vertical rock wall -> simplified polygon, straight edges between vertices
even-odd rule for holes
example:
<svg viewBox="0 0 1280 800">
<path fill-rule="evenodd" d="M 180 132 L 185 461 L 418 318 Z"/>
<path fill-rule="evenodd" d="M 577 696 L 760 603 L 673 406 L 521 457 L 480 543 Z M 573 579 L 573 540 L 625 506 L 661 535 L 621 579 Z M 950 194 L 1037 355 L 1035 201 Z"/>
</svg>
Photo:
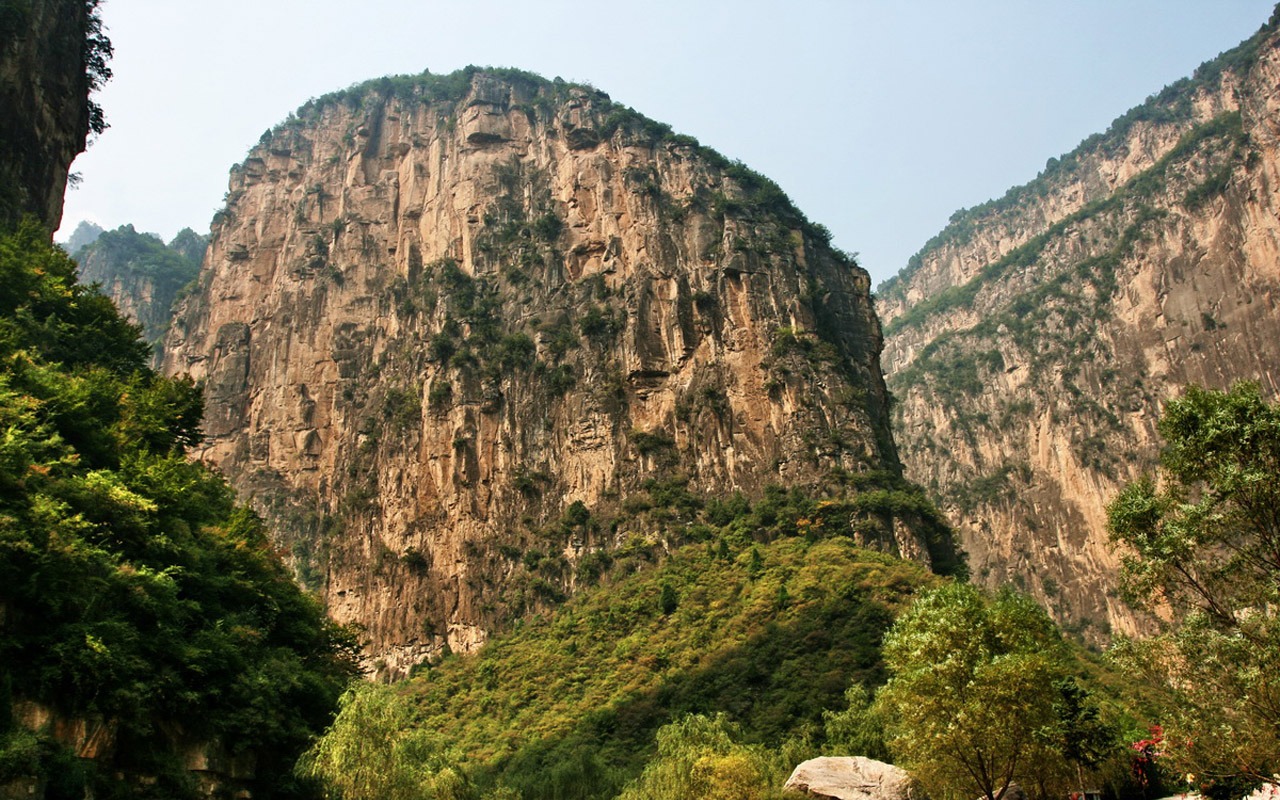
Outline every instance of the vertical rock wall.
<svg viewBox="0 0 1280 800">
<path fill-rule="evenodd" d="M 897 403 L 894 427 L 909 476 L 928 487 L 956 524 L 975 578 L 990 585 L 1016 583 L 1034 594 L 1065 624 L 1098 641 L 1114 631 L 1134 632 L 1143 626 L 1119 596 L 1116 576 L 1122 554 L 1111 551 L 1105 529 L 1105 506 L 1122 485 L 1155 466 L 1160 445 L 1155 427 L 1163 402 L 1191 382 L 1222 389 L 1239 379 L 1255 380 L 1274 395 L 1280 368 L 1280 151 L 1280 54 L 1273 24 L 1238 48 L 1201 67 L 1193 78 L 1169 87 L 1061 160 L 1053 159 L 1040 178 L 996 201 L 957 215 L 898 278 L 881 287 L 879 305 L 887 337 L 883 363 Z"/>
<path fill-rule="evenodd" d="M 832 248 L 773 184 L 593 91 L 517 73 L 468 70 L 451 76 L 387 79 L 313 102 L 269 135 L 233 170 L 227 207 L 218 215 L 198 289 L 182 307 L 166 345 L 166 370 L 206 380 L 208 459 L 273 520 L 305 581 L 322 591 L 335 617 L 365 625 L 372 654 L 393 674 L 443 648 L 471 650 L 503 619 L 554 600 L 576 587 L 596 559 L 681 526 L 684 496 L 760 495 L 768 484 L 816 485 L 833 475 L 898 474 L 877 358 L 882 342 L 865 272 Z M 868 543 L 928 560 L 928 543 L 909 527 L 885 518 Z"/>
<path fill-rule="evenodd" d="M 27 214 L 35 215 L 51 232 L 59 228 L 69 165 L 84 148 L 89 130 L 103 128 L 101 114 L 88 98 L 92 88 L 109 74 L 104 63 L 111 49 L 98 30 L 94 12 L 97 0 L 31 0 L 21 3 L 5 3 L 0 12 L 0 132 L 0 227 L 13 224 Z"/>
</svg>

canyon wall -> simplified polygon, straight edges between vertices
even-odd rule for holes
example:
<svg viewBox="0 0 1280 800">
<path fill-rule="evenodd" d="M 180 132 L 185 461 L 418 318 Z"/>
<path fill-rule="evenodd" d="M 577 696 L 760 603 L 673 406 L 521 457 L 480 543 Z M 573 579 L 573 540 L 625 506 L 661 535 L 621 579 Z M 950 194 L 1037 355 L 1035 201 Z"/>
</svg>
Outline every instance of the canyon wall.
<svg viewBox="0 0 1280 800">
<path fill-rule="evenodd" d="M 106 64 L 112 50 L 100 27 L 96 12 L 97 0 L 33 0 L 21 3 L 6 3 L 0 11 L 0 153 L 0 227 L 11 225 L 29 213 L 52 232 L 59 227 L 70 164 L 85 147 L 88 134 L 105 129 L 101 110 L 88 97 L 110 74 Z"/>
<path fill-rule="evenodd" d="M 173 307 L 178 297 L 196 279 L 208 239 L 185 228 L 167 246 L 157 235 L 136 232 L 132 225 L 125 225 L 115 230 L 102 232 L 92 243 L 71 254 L 77 260 L 79 281 L 86 284 L 98 284 L 101 292 L 110 298 L 124 316 L 142 327 L 142 336 L 154 348 L 153 364 L 158 365 L 160 347 L 173 315 Z"/>
<path fill-rule="evenodd" d="M 375 666 L 393 676 L 435 653 L 474 649 L 502 621 L 558 601 L 611 559 L 668 545 L 703 498 L 760 497 L 769 485 L 876 487 L 900 480 L 878 360 L 882 340 L 865 273 L 800 214 L 772 182 L 588 88 L 514 72 L 469 69 L 452 75 L 387 78 L 312 101 L 275 129 L 232 172 L 226 208 L 217 215 L 197 289 L 180 307 L 166 343 L 165 369 L 206 381 L 206 446 L 201 454 L 271 521 L 304 583 L 320 591 L 336 619 L 363 625 Z M 867 544 L 928 562 L 942 551 L 911 516 L 886 512 L 858 523 Z"/>
<path fill-rule="evenodd" d="M 1154 96 L 1062 159 L 1052 159 L 1038 179 L 978 208 L 958 213 L 897 278 L 880 287 L 878 307 L 886 328 L 884 367 L 895 399 L 894 428 L 909 477 L 925 485 L 955 523 L 975 578 L 989 585 L 1016 583 L 1045 603 L 1060 621 L 1095 642 L 1145 627 L 1118 595 L 1116 577 L 1121 554 L 1111 550 L 1105 528 L 1105 506 L 1123 484 L 1156 466 L 1160 445 L 1155 426 L 1163 403 L 1191 382 L 1221 389 L 1240 379 L 1257 381 L 1274 396 L 1280 349 L 1280 60 L 1274 21 L 1254 37 Z"/>
</svg>

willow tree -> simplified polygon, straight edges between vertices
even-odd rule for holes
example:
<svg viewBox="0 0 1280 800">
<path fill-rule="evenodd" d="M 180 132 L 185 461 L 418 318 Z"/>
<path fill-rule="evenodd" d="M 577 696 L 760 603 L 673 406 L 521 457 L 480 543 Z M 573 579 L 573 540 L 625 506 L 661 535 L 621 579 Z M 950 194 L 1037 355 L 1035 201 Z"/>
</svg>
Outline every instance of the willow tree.
<svg viewBox="0 0 1280 800">
<path fill-rule="evenodd" d="M 479 796 L 465 774 L 446 759 L 444 747 L 439 740 L 414 725 L 412 706 L 395 689 L 368 683 L 355 685 L 340 700 L 341 709 L 332 726 L 299 761 L 297 772 L 303 777 L 317 780 L 324 786 L 326 795 L 344 800 L 471 800 Z"/>
</svg>

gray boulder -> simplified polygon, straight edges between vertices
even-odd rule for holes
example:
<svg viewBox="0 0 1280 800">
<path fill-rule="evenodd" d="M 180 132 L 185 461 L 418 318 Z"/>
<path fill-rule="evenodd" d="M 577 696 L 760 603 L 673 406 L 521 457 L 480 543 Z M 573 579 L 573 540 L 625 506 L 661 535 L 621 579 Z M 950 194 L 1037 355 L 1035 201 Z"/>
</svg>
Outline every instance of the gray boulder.
<svg viewBox="0 0 1280 800">
<path fill-rule="evenodd" d="M 923 796 L 906 772 L 898 767 L 868 758 L 858 757 L 821 757 L 806 761 L 797 766 L 785 785 L 785 789 L 799 792 L 819 800 L 920 800 Z"/>
</svg>

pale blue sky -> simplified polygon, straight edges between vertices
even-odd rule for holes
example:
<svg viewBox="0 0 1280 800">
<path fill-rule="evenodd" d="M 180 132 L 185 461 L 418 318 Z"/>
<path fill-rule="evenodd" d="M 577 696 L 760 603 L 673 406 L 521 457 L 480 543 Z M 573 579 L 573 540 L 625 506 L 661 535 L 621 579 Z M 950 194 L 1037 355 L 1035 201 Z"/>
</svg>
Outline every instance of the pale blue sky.
<svg viewBox="0 0 1280 800">
<path fill-rule="evenodd" d="M 105 0 L 102 14 L 116 48 L 115 77 L 99 97 L 112 127 L 74 164 L 84 183 L 68 194 L 62 238 L 83 218 L 110 228 L 126 223 L 169 237 L 185 226 L 205 231 L 226 190 L 227 172 L 269 128 L 310 97 L 385 74 L 453 71 L 469 63 L 519 68 L 587 83 L 775 179 L 807 215 L 831 228 L 837 246 L 857 252 L 877 283 L 893 274 L 957 209 L 985 201 L 1035 176 L 1049 157 L 1061 154 L 1129 108 L 1257 30 L 1271 14 L 1273 0 L 990 0 L 790 0 L 650 0 L 622 3 L 546 0 L 205 0 Z"/>
</svg>

